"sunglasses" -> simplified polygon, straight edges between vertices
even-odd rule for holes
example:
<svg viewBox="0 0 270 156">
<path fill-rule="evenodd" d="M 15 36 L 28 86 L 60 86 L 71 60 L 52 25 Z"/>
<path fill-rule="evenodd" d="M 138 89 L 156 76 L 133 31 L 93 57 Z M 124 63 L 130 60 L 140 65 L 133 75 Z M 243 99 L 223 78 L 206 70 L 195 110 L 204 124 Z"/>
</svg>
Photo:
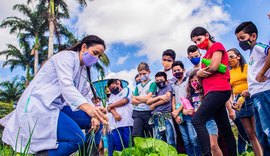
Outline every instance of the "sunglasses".
<svg viewBox="0 0 270 156">
<path fill-rule="evenodd" d="M 228 59 L 233 59 L 237 57 L 236 55 L 232 55 L 228 56 L 230 58 Z"/>
</svg>

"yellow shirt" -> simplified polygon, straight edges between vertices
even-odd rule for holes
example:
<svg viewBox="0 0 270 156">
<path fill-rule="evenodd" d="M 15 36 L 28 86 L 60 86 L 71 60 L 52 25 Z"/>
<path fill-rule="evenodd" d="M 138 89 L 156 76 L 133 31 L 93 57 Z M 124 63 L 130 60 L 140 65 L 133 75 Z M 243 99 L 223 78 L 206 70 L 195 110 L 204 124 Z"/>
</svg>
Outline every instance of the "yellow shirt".
<svg viewBox="0 0 270 156">
<path fill-rule="evenodd" d="M 243 91 L 248 89 L 247 78 L 247 66 L 248 68 L 247 64 L 245 64 L 243 72 L 241 70 L 241 66 L 240 66 L 236 68 L 232 68 L 230 71 L 230 83 L 233 89 L 233 93 L 234 95 L 239 94 L 241 94 Z"/>
</svg>

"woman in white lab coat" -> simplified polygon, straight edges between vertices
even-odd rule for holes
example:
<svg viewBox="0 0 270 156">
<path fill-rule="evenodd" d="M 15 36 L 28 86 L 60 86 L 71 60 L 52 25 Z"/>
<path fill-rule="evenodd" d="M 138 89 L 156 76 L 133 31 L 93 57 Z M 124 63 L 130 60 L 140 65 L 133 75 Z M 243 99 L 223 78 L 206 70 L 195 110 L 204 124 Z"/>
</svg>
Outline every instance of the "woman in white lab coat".
<svg viewBox="0 0 270 156">
<path fill-rule="evenodd" d="M 28 153 L 32 153 L 43 154 L 51 156 L 67 156 L 76 151 L 83 145 L 85 137 L 81 130 L 80 123 L 74 120 L 61 109 L 65 106 L 69 106 L 74 111 L 81 111 L 83 121 L 89 121 L 88 125 L 92 125 L 91 129 L 98 129 L 100 121 L 105 124 L 107 123 L 107 119 L 104 113 L 104 109 L 100 107 L 95 107 L 91 105 L 90 88 L 87 79 L 88 77 L 86 67 L 87 69 L 98 61 L 99 56 L 103 54 L 106 48 L 103 40 L 98 37 L 93 35 L 89 35 L 82 40 L 82 41 L 71 48 L 60 52 L 51 57 L 42 67 L 22 95 L 15 110 L 11 115 L 5 126 L 2 139 L 6 143 L 12 146 L 15 151 L 20 152 L 25 150 L 30 139 L 30 148 L 28 149 Z"/>
</svg>

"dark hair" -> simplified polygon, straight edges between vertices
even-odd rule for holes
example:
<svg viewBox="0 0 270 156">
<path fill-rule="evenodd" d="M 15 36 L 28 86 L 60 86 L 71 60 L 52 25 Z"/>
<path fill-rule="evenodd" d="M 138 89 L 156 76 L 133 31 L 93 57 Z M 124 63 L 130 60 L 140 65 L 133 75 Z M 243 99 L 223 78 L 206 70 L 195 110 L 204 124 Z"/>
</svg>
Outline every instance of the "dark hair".
<svg viewBox="0 0 270 156">
<path fill-rule="evenodd" d="M 194 69 L 190 74 L 189 76 L 187 88 L 187 97 L 191 102 L 192 98 L 191 100 L 191 95 L 195 93 L 195 89 L 191 86 L 190 80 L 194 77 L 195 77 L 197 73 L 199 70 L 200 69 Z M 200 86 L 199 84 L 199 90 L 200 90 L 199 94 L 202 98 L 203 94 L 203 90 L 201 85 L 199 82 Z"/>
<path fill-rule="evenodd" d="M 108 88 L 111 84 L 117 83 L 118 80 L 116 79 L 109 79 L 107 83 Z"/>
<path fill-rule="evenodd" d="M 254 32 L 257 36 L 258 35 L 258 31 L 256 26 L 253 22 L 249 21 L 245 21 L 247 22 L 244 22 L 237 26 L 237 28 L 235 30 L 235 34 L 240 33 L 238 32 L 243 31 L 245 33 L 249 34 L 251 36 Z"/>
<path fill-rule="evenodd" d="M 205 28 L 201 27 L 197 27 L 193 29 L 190 36 L 191 39 L 196 36 L 204 35 L 205 36 L 208 32 L 209 36 L 210 41 L 214 43 L 215 41 L 214 40 L 214 36 L 213 38 L 210 34 Z"/>
<path fill-rule="evenodd" d="M 150 71 L 149 66 L 147 63 L 143 62 L 142 62 L 138 65 L 137 70 L 138 72 L 143 70 Z"/>
<path fill-rule="evenodd" d="M 168 49 L 164 51 L 162 55 L 162 56 L 167 55 L 165 56 L 170 56 L 174 61 L 176 56 L 176 55 L 175 51 L 171 49 Z"/>
<path fill-rule="evenodd" d="M 192 53 L 196 51 L 199 51 L 198 47 L 195 45 L 190 45 L 187 49 L 187 54 Z"/>
<path fill-rule="evenodd" d="M 166 73 L 161 71 L 162 72 L 157 72 L 155 76 L 156 77 L 154 78 L 163 76 L 166 82 L 167 80 L 167 74 Z"/>
<path fill-rule="evenodd" d="M 136 74 L 135 79 L 136 81 L 136 78 L 140 77 L 139 76 L 139 74 Z"/>
<path fill-rule="evenodd" d="M 89 47 L 90 47 L 94 45 L 101 44 L 104 48 L 105 50 L 106 48 L 106 46 L 104 40 L 103 40 L 97 36 L 93 35 L 89 35 L 89 36 L 84 37 L 81 42 L 76 43 L 75 45 L 67 49 L 68 50 L 76 51 L 80 51 L 83 44 L 86 44 L 88 48 Z"/>
<path fill-rule="evenodd" d="M 122 83 L 120 79 L 109 79 L 107 83 L 108 88 L 111 84 L 117 83 L 118 80 L 120 83 L 121 88 L 123 88 L 123 87 Z"/>
<path fill-rule="evenodd" d="M 234 48 L 227 50 L 227 52 L 232 51 L 239 57 L 240 57 L 240 60 L 239 60 L 241 68 L 241 71 L 243 74 L 245 63 L 246 65 L 246 61 L 242 54 L 240 53 L 238 49 Z"/>
<path fill-rule="evenodd" d="M 184 71 L 184 63 L 183 65 L 182 61 L 175 61 L 174 63 L 173 61 L 172 68 L 176 66 L 180 66 Z"/>
</svg>

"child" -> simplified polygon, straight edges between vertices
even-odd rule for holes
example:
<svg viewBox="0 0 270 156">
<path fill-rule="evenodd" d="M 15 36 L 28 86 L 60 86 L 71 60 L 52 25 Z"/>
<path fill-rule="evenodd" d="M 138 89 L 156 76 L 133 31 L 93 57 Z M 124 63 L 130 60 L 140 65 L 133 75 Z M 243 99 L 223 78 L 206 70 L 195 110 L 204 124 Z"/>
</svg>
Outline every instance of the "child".
<svg viewBox="0 0 270 156">
<path fill-rule="evenodd" d="M 110 97 L 109 98 L 109 103 L 107 108 L 109 112 L 113 109 L 118 113 L 120 117 L 119 120 L 116 120 L 111 113 L 109 113 L 108 113 L 109 124 L 111 132 L 108 136 L 108 156 L 112 156 L 114 150 L 120 151 L 124 148 L 127 148 L 129 144 L 131 135 L 131 131 L 133 123 L 132 115 L 133 107 L 130 101 L 130 92 L 128 87 L 122 89 L 122 85 L 120 80 L 116 79 L 110 79 L 107 83 L 107 85 L 111 93 Z"/>
<path fill-rule="evenodd" d="M 202 58 L 210 59 L 211 63 L 207 68 L 204 64 L 201 65 L 202 69 L 197 72 L 197 76 L 202 79 L 202 85 L 204 92 L 204 98 L 201 105 L 194 116 L 192 120 L 193 125 L 198 135 L 198 138 L 202 149 L 203 155 L 207 156 L 212 154 L 211 153 L 209 134 L 206 127 L 206 123 L 209 119 L 213 117 L 218 127 L 219 136 L 226 142 L 227 147 L 227 151 L 230 156 L 236 156 L 236 144 L 234 136 L 232 132 L 231 127 L 226 109 L 225 104 L 230 97 L 231 93 L 231 89 L 229 81 L 230 77 L 228 67 L 224 73 L 218 72 L 218 68 L 221 63 L 228 66 L 228 56 L 226 51 L 223 45 L 219 42 L 215 42 L 209 33 L 205 28 L 197 27 L 193 29 L 190 36 L 193 42 L 201 49 L 206 50 L 206 54 Z"/>
<path fill-rule="evenodd" d="M 166 72 L 167 78 L 169 83 L 173 83 L 177 80 L 173 77 L 172 72 L 172 67 L 171 67 L 173 62 L 175 61 L 175 57 L 176 57 L 175 51 L 172 50 L 172 49 L 168 49 L 164 51 L 162 55 L 162 63 L 164 70 L 165 74 Z"/>
<path fill-rule="evenodd" d="M 181 113 L 183 109 L 183 105 L 178 108 L 176 106 L 177 104 L 181 104 L 182 103 L 180 99 L 187 96 L 186 87 L 187 89 L 187 78 L 183 76 L 185 71 L 183 63 L 180 61 L 175 61 L 172 65 L 172 72 L 174 76 L 177 80 L 172 86 L 173 86 L 173 100 L 172 104 L 173 110 L 172 114 L 176 121 L 180 130 L 184 143 L 185 149 L 187 154 L 191 156 L 196 155 L 201 155 L 201 153 L 199 145 L 196 139 L 196 133 L 192 125 L 191 121 L 191 117 L 187 116 L 183 116 L 183 119 L 180 118 L 179 113 Z"/>
<path fill-rule="evenodd" d="M 250 53 L 248 67 L 248 78 L 247 76 L 248 84 L 248 92 L 250 93 L 255 109 L 254 115 L 255 119 L 256 127 L 256 131 L 258 139 L 261 144 L 263 148 L 263 155 L 270 155 L 270 135 L 269 131 L 270 115 L 269 117 L 270 111 L 270 73 L 269 69 L 270 65 L 270 47 L 267 45 L 261 43 L 257 43 L 258 31 L 254 23 L 247 21 L 249 22 L 244 22 L 239 25 L 235 30 L 235 34 L 239 42 L 239 46 L 245 51 L 250 49 Z"/>
<path fill-rule="evenodd" d="M 141 82 L 136 87 L 132 97 L 132 103 L 134 106 L 134 110 L 132 116 L 134 121 L 133 128 L 132 137 L 141 137 L 152 136 L 152 129 L 148 123 L 149 118 L 150 120 L 151 115 L 151 111 L 149 105 L 146 104 L 146 102 L 153 94 L 156 90 L 157 88 L 155 82 L 153 81 L 149 78 L 150 72 L 150 70 L 148 64 L 144 62 L 141 62 L 138 66 L 138 68 L 137 68 Z"/>
<path fill-rule="evenodd" d="M 203 91 L 201 86 L 199 83 L 198 77 L 196 76 L 197 72 L 200 69 L 196 69 L 190 73 L 189 78 L 187 90 L 187 97 L 191 103 L 194 108 L 195 114 L 201 103 L 203 95 Z M 210 139 L 211 150 L 213 155 L 216 156 L 222 156 L 222 152 L 218 144 L 218 129 L 216 124 L 214 120 L 212 119 L 211 119 L 206 122 L 206 127 L 208 131 Z M 186 110 L 184 108 L 183 113 L 185 114 Z"/>
<path fill-rule="evenodd" d="M 188 58 L 194 66 L 193 65 L 193 69 L 199 69 L 201 64 L 200 65 L 201 59 L 201 55 L 202 55 L 199 50 L 197 46 L 195 45 L 190 45 L 187 50 Z"/>
<path fill-rule="evenodd" d="M 158 88 L 157 92 L 156 97 L 151 97 L 146 103 L 150 105 L 150 109 L 153 110 L 152 115 L 149 121 L 149 124 L 154 124 L 154 134 L 155 138 L 164 140 L 165 141 L 169 144 L 175 147 L 174 129 L 173 124 L 171 113 L 172 109 L 172 94 L 173 90 L 171 85 L 167 82 L 167 76 L 165 72 L 158 72 L 155 76 L 155 81 Z"/>
</svg>

